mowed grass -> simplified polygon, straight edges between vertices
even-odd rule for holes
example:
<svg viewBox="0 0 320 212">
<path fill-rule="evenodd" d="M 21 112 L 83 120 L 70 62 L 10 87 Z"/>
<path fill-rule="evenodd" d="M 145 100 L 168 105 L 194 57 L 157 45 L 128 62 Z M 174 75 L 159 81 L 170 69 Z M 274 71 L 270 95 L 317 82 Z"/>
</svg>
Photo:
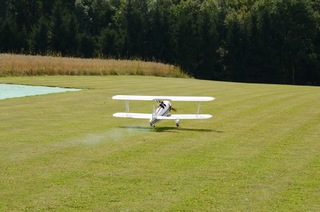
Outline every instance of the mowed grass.
<svg viewBox="0 0 320 212">
<path fill-rule="evenodd" d="M 12 77 L 0 78 L 0 83 L 12 83 L 85 88 L 81 91 L 4 100 L 0 101 L 0 140 L 1 144 L 0 153 L 0 211 L 48 210 L 91 211 L 285 211 L 320 211 L 320 88 L 277 85 L 246 84 L 171 78 L 140 76 L 58 76 L 42 77 Z M 213 114 L 213 118 L 208 120 L 181 121 L 181 128 L 176 128 L 173 121 L 160 122 L 155 129 L 149 128 L 148 120 L 120 119 L 112 117 L 112 113 L 126 110 L 124 102 L 110 99 L 117 94 L 156 95 L 179 95 L 212 96 L 217 97 L 215 101 L 202 103 L 201 112 Z M 151 112 L 154 102 L 130 102 L 130 109 L 134 112 Z M 174 104 L 179 113 L 192 113 L 197 111 L 197 104 L 178 102 Z"/>
</svg>

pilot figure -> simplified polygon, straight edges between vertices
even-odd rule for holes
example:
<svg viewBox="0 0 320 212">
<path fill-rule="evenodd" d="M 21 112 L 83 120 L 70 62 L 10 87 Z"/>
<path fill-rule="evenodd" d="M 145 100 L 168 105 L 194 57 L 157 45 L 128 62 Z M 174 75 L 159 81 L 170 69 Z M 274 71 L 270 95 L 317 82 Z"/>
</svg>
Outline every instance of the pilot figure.
<svg viewBox="0 0 320 212">
<path fill-rule="evenodd" d="M 165 109 L 166 113 L 165 111 L 165 114 L 169 114 L 169 113 L 171 110 L 176 111 L 172 106 L 170 102 L 168 101 L 163 101 L 159 102 L 159 103 L 157 111 L 158 113 L 160 110 L 161 109 Z"/>
<path fill-rule="evenodd" d="M 163 101 L 161 102 L 160 103 L 158 107 L 160 107 L 164 109 L 166 106 L 166 105 Z"/>
</svg>

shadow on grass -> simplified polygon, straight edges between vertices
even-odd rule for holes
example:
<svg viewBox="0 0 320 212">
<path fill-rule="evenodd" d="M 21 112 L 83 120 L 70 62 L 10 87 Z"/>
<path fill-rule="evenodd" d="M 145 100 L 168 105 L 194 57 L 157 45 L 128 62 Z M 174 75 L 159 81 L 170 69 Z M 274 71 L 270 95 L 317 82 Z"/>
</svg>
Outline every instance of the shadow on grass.
<svg viewBox="0 0 320 212">
<path fill-rule="evenodd" d="M 126 129 L 132 129 L 140 131 L 158 132 L 176 132 L 183 131 L 200 132 L 218 132 L 220 133 L 224 131 L 220 131 L 208 129 L 199 129 L 191 128 L 173 127 L 149 127 L 131 126 L 119 126 L 119 128 Z"/>
</svg>

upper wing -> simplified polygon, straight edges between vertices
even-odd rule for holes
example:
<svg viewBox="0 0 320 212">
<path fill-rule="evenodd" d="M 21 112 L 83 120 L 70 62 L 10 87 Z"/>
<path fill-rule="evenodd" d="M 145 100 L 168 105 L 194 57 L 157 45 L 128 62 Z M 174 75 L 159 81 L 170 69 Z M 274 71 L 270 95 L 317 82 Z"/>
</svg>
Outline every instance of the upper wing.
<svg viewBox="0 0 320 212">
<path fill-rule="evenodd" d="M 177 120 L 184 119 L 208 119 L 212 117 L 212 115 L 208 114 L 172 114 L 169 116 L 158 116 L 155 118 L 162 120 L 175 120 L 179 119 Z"/>
<path fill-rule="evenodd" d="M 215 99 L 216 98 L 211 97 L 207 97 L 203 96 L 204 97 L 194 96 L 149 96 L 131 95 L 116 95 L 112 97 L 115 100 L 154 100 L 160 100 L 179 101 L 194 101 L 198 102 L 203 101 L 211 101 Z"/>
</svg>

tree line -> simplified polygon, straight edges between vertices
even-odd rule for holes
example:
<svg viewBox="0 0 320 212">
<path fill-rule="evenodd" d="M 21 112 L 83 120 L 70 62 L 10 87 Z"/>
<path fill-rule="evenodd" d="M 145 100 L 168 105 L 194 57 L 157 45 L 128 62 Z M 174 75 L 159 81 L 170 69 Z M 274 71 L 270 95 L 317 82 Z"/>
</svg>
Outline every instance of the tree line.
<svg viewBox="0 0 320 212">
<path fill-rule="evenodd" d="M 316 0 L 143 0 L 1 0 L 0 11 L 0 52 L 35 54 L 45 55 L 50 54 L 66 56 L 90 58 L 94 57 L 105 58 L 153 60 L 178 65 L 189 74 L 197 78 L 206 79 L 247 82 L 320 85 L 320 1 Z"/>
</svg>

